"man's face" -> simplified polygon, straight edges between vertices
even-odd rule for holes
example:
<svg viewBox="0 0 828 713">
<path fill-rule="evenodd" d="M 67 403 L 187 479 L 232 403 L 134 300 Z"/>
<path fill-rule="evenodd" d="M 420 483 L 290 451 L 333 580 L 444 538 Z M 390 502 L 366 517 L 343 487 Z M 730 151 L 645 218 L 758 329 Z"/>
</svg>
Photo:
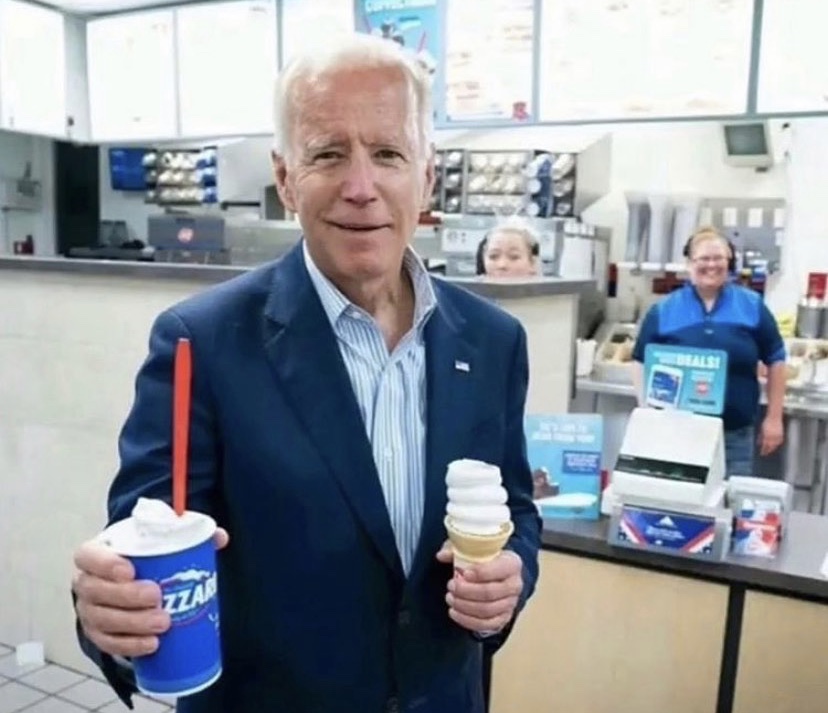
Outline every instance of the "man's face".
<svg viewBox="0 0 828 713">
<path fill-rule="evenodd" d="M 427 205 L 435 177 L 431 150 L 423 151 L 414 101 L 400 70 L 379 68 L 334 71 L 312 82 L 300 82 L 292 98 L 293 115 L 289 129 L 288 156 L 274 156 L 277 189 L 285 206 L 298 215 L 310 254 L 317 265 L 332 281 L 362 282 L 395 277 L 400 272 L 404 250 L 412 238 L 421 212 Z"/>
</svg>

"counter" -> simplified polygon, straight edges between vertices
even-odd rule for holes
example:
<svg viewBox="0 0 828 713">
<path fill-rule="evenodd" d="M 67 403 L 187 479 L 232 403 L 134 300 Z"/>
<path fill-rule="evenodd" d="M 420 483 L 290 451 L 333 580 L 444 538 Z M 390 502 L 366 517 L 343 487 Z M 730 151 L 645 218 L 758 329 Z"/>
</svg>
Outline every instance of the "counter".
<svg viewBox="0 0 828 713">
<path fill-rule="evenodd" d="M 32 639 L 44 641 L 49 658 L 66 667 L 92 671 L 75 644 L 72 617 L 67 614 L 67 593 L 72 574 L 72 551 L 77 544 L 95 534 L 104 523 L 104 497 L 118 464 L 116 445 L 121 426 L 132 401 L 135 374 L 146 354 L 149 330 L 158 312 L 212 284 L 235 277 L 249 268 L 221 266 L 120 262 L 31 257 L 0 257 L 0 405 L 0 543 L 0 567 L 4 584 L 0 609 L 0 641 L 12 644 Z M 517 317 L 527 329 L 531 376 L 528 402 L 530 411 L 566 412 L 571 397 L 578 294 L 589 282 L 540 279 L 513 282 L 460 281 L 463 286 L 487 297 Z M 61 532 L 61 537 L 44 537 L 43 532 Z"/>
<path fill-rule="evenodd" d="M 828 518 L 793 512 L 778 558 L 770 560 L 729 556 L 724 563 L 704 562 L 611 546 L 606 542 L 608 522 L 545 520 L 539 586 L 505 648 L 494 658 L 491 701 L 491 713 L 534 713 L 574 710 L 603 713 L 632 710 L 647 713 L 670 710 L 680 713 L 747 713 L 756 709 L 768 713 L 822 713 L 826 706 L 828 663 L 828 581 L 819 573 L 828 547 Z"/>
<path fill-rule="evenodd" d="M 792 389 L 787 392 L 783 407 L 785 422 L 785 443 L 779 452 L 766 458 L 756 458 L 757 475 L 774 478 L 781 472 L 783 478 L 798 490 L 807 493 L 807 511 L 822 514 L 828 513 L 828 458 L 825 453 L 828 448 L 828 393 L 798 389 Z M 571 410 L 601 413 L 604 417 L 604 452 L 603 467 L 609 470 L 613 468 L 621 445 L 629 413 L 634 405 L 635 394 L 633 384 L 603 381 L 590 376 L 576 379 L 576 395 Z"/>
<path fill-rule="evenodd" d="M 0 270 L 23 270 L 41 272 L 123 277 L 142 279 L 181 280 L 207 285 L 216 284 L 244 273 L 252 268 L 243 266 L 86 259 L 71 259 L 59 257 L 17 256 L 0 256 Z M 549 277 L 488 280 L 479 278 L 447 277 L 447 281 L 461 286 L 477 294 L 495 299 L 521 299 L 525 298 L 564 295 L 573 295 L 594 287 L 594 280 L 568 279 Z"/>
<path fill-rule="evenodd" d="M 193 293 L 242 274 L 253 268 L 245 266 L 55 258 L 32 256 L 0 256 L 0 298 L 4 304 L 21 304 L 27 292 L 47 297 L 44 304 L 56 302 L 46 294 L 52 289 L 57 294 L 68 290 L 67 297 L 77 302 L 88 299 L 86 309 L 89 314 L 110 311 L 103 303 L 110 304 L 136 320 L 135 328 L 148 329 L 155 314 L 147 314 L 147 304 L 154 304 L 157 311 Z M 581 293 L 595 289 L 592 280 L 545 277 L 498 279 L 455 277 L 439 277 L 493 301 L 517 318 L 526 328 L 531 376 L 527 407 L 532 412 L 566 412 L 572 395 L 574 366 L 574 344 L 578 322 L 578 304 Z M 145 304 L 135 304 L 136 293 L 143 290 L 147 295 Z M 4 329 L 0 325 L 0 339 Z"/>
</svg>

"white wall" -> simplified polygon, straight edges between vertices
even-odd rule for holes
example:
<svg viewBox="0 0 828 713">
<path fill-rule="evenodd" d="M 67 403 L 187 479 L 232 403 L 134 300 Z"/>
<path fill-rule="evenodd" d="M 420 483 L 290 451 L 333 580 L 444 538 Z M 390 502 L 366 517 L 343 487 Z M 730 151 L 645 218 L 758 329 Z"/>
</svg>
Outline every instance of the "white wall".
<svg viewBox="0 0 828 713">
<path fill-rule="evenodd" d="M 627 212 L 624 192 L 629 190 L 673 194 L 693 194 L 705 197 L 785 197 L 786 170 L 784 166 L 775 166 L 765 173 L 758 173 L 752 169 L 731 167 L 722 161 L 721 132 L 718 123 L 693 123 L 689 124 L 670 124 L 628 125 L 613 132 L 613 162 L 611 176 L 611 193 L 592 206 L 584 216 L 585 220 L 614 228 L 613 260 L 622 260 L 626 242 Z"/>
<path fill-rule="evenodd" d="M 796 301 L 805 294 L 808 272 L 828 272 L 828 183 L 825 178 L 828 167 L 828 119 L 803 119 L 792 122 L 790 152 L 788 163 L 787 189 L 789 203 L 786 228 L 782 253 L 782 270 L 769 291 L 768 303 L 772 310 L 790 312 L 794 309 Z"/>
<path fill-rule="evenodd" d="M 22 178 L 28 162 L 32 165 L 32 179 L 42 181 L 44 210 L 38 212 L 22 211 L 0 211 L 0 252 L 12 252 L 13 242 L 24 240 L 27 235 L 32 235 L 38 254 L 45 255 L 54 255 L 54 210 L 52 141 L 44 138 L 0 131 L 0 178 Z"/>
<path fill-rule="evenodd" d="M 0 642 L 15 644 L 29 640 L 47 641 L 47 657 L 68 666 L 92 671 L 75 643 L 70 587 L 73 572 L 72 553 L 77 544 L 95 534 L 105 522 L 104 495 L 117 465 L 116 437 L 132 399 L 134 375 L 145 354 L 150 323 L 159 310 L 193 292 L 193 285 L 163 280 L 154 287 L 134 279 L 63 275 L 3 269 L 0 273 L 0 304 L 9 305 L 0 321 L 0 421 L 0 623 Z"/>
</svg>

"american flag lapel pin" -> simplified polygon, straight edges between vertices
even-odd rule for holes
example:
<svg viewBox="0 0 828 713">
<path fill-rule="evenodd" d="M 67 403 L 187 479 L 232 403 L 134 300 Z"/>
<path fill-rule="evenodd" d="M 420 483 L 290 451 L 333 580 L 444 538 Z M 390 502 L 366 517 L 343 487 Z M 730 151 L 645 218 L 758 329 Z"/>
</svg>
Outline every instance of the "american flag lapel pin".
<svg viewBox="0 0 828 713">
<path fill-rule="evenodd" d="M 462 372 L 469 373 L 470 371 L 470 366 L 468 362 L 463 361 L 459 360 L 455 360 L 454 367 L 455 365 L 455 370 Z"/>
</svg>

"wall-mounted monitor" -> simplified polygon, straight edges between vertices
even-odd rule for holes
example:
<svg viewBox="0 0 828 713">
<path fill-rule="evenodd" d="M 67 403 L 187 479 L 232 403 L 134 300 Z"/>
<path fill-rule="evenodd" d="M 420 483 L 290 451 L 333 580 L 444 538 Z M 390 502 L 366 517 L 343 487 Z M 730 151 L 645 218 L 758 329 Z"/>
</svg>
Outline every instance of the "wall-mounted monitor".
<svg viewBox="0 0 828 713">
<path fill-rule="evenodd" d="M 743 122 L 727 122 L 722 124 L 722 128 L 724 151 L 724 159 L 727 164 L 739 167 L 764 168 L 772 166 L 774 162 L 768 125 L 766 121 L 745 121 Z"/>
<path fill-rule="evenodd" d="M 144 148 L 124 147 L 109 147 L 108 152 L 110 183 L 112 189 L 118 191 L 147 191 L 146 170 L 143 161 L 148 150 Z"/>
</svg>

